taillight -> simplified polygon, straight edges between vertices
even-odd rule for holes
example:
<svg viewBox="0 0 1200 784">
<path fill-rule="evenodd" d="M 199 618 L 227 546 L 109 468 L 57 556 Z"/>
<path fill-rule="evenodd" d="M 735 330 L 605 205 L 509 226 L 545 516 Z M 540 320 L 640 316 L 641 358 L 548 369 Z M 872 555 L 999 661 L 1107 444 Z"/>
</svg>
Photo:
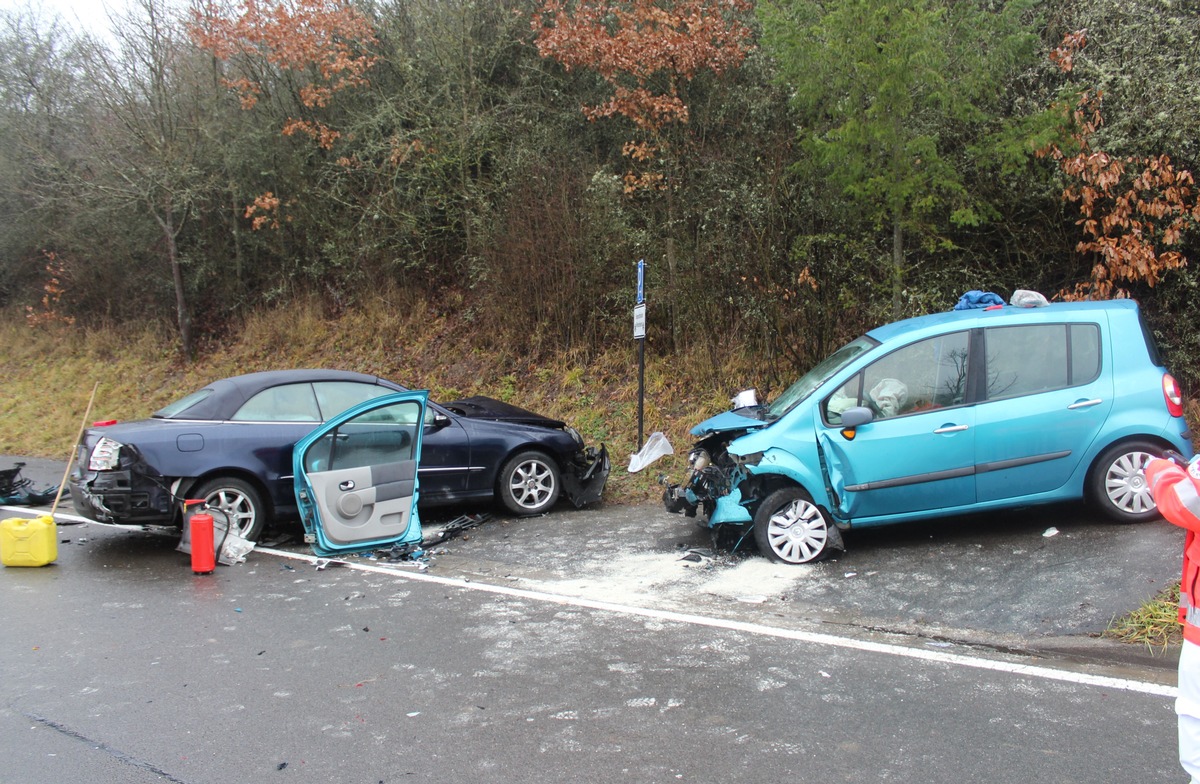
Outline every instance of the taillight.
<svg viewBox="0 0 1200 784">
<path fill-rule="evenodd" d="M 98 441 L 91 454 L 88 467 L 88 471 L 102 471 L 113 470 L 119 467 L 119 455 L 121 447 L 120 443 L 106 437 L 103 437 Z"/>
<path fill-rule="evenodd" d="M 1183 414 L 1183 404 L 1182 393 L 1179 384 L 1170 373 L 1163 375 L 1162 386 L 1165 401 L 1170 415 L 1180 418 Z"/>
</svg>

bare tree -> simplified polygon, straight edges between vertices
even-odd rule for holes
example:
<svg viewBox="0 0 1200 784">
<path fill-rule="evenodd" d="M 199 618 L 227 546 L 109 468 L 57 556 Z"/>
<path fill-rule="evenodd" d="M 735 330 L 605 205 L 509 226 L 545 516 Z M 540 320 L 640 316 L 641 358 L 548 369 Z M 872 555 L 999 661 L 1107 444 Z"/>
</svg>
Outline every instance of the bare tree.
<svg viewBox="0 0 1200 784">
<path fill-rule="evenodd" d="M 199 56 L 185 36 L 182 18 L 165 0 L 136 0 L 127 15 L 114 19 L 115 47 L 93 42 L 87 51 L 101 111 L 93 115 L 91 135 L 98 147 L 80 184 L 118 205 L 137 207 L 156 224 L 161 240 L 161 251 L 169 268 L 174 290 L 177 325 L 184 355 L 193 357 L 194 339 L 184 262 L 177 241 L 202 195 L 210 190 L 205 164 L 206 148 L 199 94 L 203 89 Z"/>
</svg>

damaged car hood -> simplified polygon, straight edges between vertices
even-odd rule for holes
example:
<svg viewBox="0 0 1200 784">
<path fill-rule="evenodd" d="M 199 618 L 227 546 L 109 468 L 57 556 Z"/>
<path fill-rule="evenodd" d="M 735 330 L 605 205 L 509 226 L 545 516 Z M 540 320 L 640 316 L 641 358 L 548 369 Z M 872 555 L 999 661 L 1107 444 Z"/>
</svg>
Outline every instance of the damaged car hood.
<svg viewBox="0 0 1200 784">
<path fill-rule="evenodd" d="M 475 396 L 442 404 L 443 407 L 460 416 L 471 419 L 479 419 L 559 429 L 565 428 L 565 422 L 547 417 L 499 400 L 484 396 Z"/>
<path fill-rule="evenodd" d="M 741 409 L 733 411 L 728 411 L 712 417 L 701 422 L 690 431 L 693 436 L 704 437 L 719 433 L 729 433 L 737 431 L 742 431 L 746 432 L 763 428 L 770 422 L 755 417 L 759 409 Z"/>
</svg>

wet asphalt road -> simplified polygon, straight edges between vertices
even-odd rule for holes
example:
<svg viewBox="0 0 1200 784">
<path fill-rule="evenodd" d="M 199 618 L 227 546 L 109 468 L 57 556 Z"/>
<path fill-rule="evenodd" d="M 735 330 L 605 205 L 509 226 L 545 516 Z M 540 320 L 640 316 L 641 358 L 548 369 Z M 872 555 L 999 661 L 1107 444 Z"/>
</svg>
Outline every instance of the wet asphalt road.
<svg viewBox="0 0 1200 784">
<path fill-rule="evenodd" d="M 710 544 L 705 533 L 652 506 L 621 506 L 520 520 L 498 518 L 433 550 L 427 571 L 362 559 L 318 571 L 295 542 L 251 554 L 246 563 L 196 578 L 172 538 L 94 525 L 59 526 L 59 558 L 51 567 L 0 570 L 0 782 L 285 781 L 567 781 L 600 776 L 638 782 L 799 780 L 948 782 L 1181 780 L 1174 761 L 1171 655 L 1145 658 L 1088 637 L 1173 579 L 1182 538 L 1170 525 L 1118 526 L 1091 519 L 1078 509 L 1057 509 L 852 534 L 847 555 L 815 567 L 772 570 L 754 555 L 718 550 L 688 562 L 681 555 Z M 1021 668 L 1050 667 L 1063 678 Z"/>
</svg>

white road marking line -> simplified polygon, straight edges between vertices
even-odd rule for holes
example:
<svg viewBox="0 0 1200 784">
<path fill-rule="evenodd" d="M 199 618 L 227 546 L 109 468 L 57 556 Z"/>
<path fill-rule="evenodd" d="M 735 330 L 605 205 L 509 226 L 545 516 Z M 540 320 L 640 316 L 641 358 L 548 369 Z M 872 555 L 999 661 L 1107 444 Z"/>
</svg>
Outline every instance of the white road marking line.
<svg viewBox="0 0 1200 784">
<path fill-rule="evenodd" d="M 29 514 L 34 517 L 36 517 L 50 514 L 49 508 L 43 507 L 0 505 L 0 511 L 12 512 L 18 514 Z M 95 521 L 73 514 L 59 512 L 55 512 L 53 516 L 56 520 L 63 519 L 70 522 L 79 523 L 94 523 Z"/>
<path fill-rule="evenodd" d="M 1177 687 L 1140 681 L 1081 673 L 890 644 L 840 637 L 834 635 L 802 631 L 664 610 L 651 609 L 525 589 L 471 582 L 462 579 L 406 572 L 383 566 L 337 561 L 349 568 L 394 576 L 413 581 L 430 583 L 568 606 L 580 607 L 679 623 L 716 628 L 815 644 L 883 654 L 1057 681 L 1107 688 L 1172 698 L 1178 695 Z M 256 548 L 255 552 L 314 563 L 331 559 L 267 548 Z"/>
</svg>

